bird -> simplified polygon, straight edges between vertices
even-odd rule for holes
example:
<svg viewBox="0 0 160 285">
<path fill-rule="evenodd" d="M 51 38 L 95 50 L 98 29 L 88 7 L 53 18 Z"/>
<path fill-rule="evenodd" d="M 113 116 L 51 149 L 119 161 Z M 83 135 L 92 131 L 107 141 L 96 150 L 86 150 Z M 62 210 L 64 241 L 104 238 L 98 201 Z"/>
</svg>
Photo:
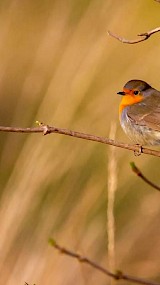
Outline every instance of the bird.
<svg viewBox="0 0 160 285">
<path fill-rule="evenodd" d="M 149 84 L 142 80 L 133 79 L 127 82 L 123 87 L 123 91 L 116 93 L 123 96 L 122 97 L 119 107 L 119 115 L 120 123 L 122 128 L 126 134 L 132 141 L 134 143 L 141 146 L 149 146 L 160 145 L 160 92 L 149 85 Z"/>
</svg>

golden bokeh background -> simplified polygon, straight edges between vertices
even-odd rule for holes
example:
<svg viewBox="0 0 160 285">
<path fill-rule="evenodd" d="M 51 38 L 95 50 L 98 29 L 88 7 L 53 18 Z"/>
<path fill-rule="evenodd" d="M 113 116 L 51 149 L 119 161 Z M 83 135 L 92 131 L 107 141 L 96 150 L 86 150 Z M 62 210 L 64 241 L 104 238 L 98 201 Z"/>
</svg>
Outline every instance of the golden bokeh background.
<svg viewBox="0 0 160 285">
<path fill-rule="evenodd" d="M 22 134 L 0 133 L 0 254 L 0 284 L 8 285 L 29 283 L 38 285 L 61 284 L 70 285 L 109 284 L 113 283 L 109 278 L 87 266 L 79 263 L 67 256 L 60 254 L 47 243 L 51 236 L 64 246 L 89 257 L 105 267 L 109 268 L 107 223 L 108 187 L 108 179 L 118 180 L 115 198 L 115 244 L 114 248 L 115 269 L 120 269 L 128 274 L 154 280 L 160 280 L 159 262 L 160 250 L 160 231 L 159 222 L 160 218 L 159 193 L 152 189 L 132 173 L 129 163 L 133 160 L 147 177 L 160 185 L 160 159 L 144 155 L 136 158 L 132 152 L 116 148 L 113 156 L 111 147 L 93 142 L 53 134 L 44 137 L 40 134 Z M 119 125 L 118 116 L 118 106 L 121 98 L 116 94 L 129 79 L 143 79 L 156 88 L 160 90 L 160 66 L 159 47 L 160 35 L 156 34 L 146 41 L 135 45 L 125 45 L 107 35 L 107 29 L 132 40 L 139 33 L 144 32 L 159 26 L 160 3 L 150 0 L 91 0 L 18 1 L 10 0 L 0 2 L 0 125 L 28 127 L 35 126 L 36 120 L 55 126 L 108 137 L 112 123 L 117 123 L 116 140 L 129 142 Z M 117 163 L 116 171 L 109 171 L 110 156 Z M 121 283 L 127 285 L 128 281 Z"/>
</svg>

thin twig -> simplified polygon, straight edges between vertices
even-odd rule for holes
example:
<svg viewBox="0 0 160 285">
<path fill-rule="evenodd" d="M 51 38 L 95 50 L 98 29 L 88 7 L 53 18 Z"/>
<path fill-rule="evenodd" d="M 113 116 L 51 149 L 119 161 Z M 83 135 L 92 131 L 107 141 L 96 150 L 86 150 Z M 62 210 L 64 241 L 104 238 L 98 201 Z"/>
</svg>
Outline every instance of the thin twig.
<svg viewBox="0 0 160 285">
<path fill-rule="evenodd" d="M 133 171 L 133 172 L 137 174 L 137 176 L 138 176 L 149 185 L 155 189 L 159 191 L 160 191 L 160 187 L 149 180 L 148 181 L 148 177 L 147 179 L 143 174 L 137 167 L 134 162 L 131 162 L 130 164 Z"/>
<path fill-rule="evenodd" d="M 0 126 L 0 132 L 7 132 L 26 133 L 43 133 L 43 135 L 54 133 L 70 136 L 81 139 L 88 140 L 104 144 L 113 145 L 113 146 L 129 150 L 136 152 L 139 152 L 139 145 L 134 145 L 118 142 L 114 140 L 107 138 L 79 132 L 66 129 L 45 125 L 41 123 L 42 124 L 38 127 L 25 128 L 17 127 L 8 127 Z M 160 157 L 160 151 L 158 151 L 146 148 L 141 147 L 141 153 L 158 157 Z"/>
<path fill-rule="evenodd" d="M 139 43 L 146 40 L 152 35 L 158 32 L 160 32 L 160 27 L 158 27 L 150 31 L 139 34 L 137 35 L 142 38 L 137 39 L 139 38 L 133 40 L 129 40 L 119 36 L 109 31 L 108 32 L 109 35 L 114 38 L 118 40 L 123 43 L 130 44 L 134 44 Z"/>
<path fill-rule="evenodd" d="M 55 240 L 51 239 L 49 241 L 51 245 L 61 253 L 62 253 L 74 258 L 83 263 L 85 263 L 89 265 L 93 268 L 96 269 L 101 272 L 108 276 L 113 278 L 117 280 L 127 280 L 127 281 L 139 284 L 148 285 L 160 285 L 160 283 L 158 283 L 142 279 L 142 278 L 132 276 L 125 274 L 121 271 L 118 270 L 117 272 L 113 273 L 108 270 L 100 265 L 84 256 L 83 256 L 65 248 L 56 243 Z"/>
</svg>

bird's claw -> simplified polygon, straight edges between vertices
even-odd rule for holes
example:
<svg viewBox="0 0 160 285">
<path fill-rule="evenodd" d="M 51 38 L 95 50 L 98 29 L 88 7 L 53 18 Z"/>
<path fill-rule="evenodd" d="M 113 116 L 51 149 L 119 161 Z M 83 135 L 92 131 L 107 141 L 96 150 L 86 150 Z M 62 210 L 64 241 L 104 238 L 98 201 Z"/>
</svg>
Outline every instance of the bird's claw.
<svg viewBox="0 0 160 285">
<path fill-rule="evenodd" d="M 134 155 L 136 156 L 140 156 L 142 153 L 142 146 L 140 145 L 136 145 L 138 148 L 138 150 L 134 150 Z"/>
</svg>

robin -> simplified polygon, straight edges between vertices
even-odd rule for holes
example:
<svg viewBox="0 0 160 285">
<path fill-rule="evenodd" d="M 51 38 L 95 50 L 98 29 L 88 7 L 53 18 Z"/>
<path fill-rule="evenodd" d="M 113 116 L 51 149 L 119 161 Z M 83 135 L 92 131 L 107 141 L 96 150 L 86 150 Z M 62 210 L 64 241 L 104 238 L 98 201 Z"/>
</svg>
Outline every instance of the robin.
<svg viewBox="0 0 160 285">
<path fill-rule="evenodd" d="M 123 129 L 130 139 L 135 143 L 141 145 L 156 145 L 160 144 L 160 91 L 153 88 L 147 83 L 141 80 L 130 80 L 124 85 L 123 91 L 116 93 L 123 96 L 119 108 L 119 113 L 120 123 Z"/>
</svg>

